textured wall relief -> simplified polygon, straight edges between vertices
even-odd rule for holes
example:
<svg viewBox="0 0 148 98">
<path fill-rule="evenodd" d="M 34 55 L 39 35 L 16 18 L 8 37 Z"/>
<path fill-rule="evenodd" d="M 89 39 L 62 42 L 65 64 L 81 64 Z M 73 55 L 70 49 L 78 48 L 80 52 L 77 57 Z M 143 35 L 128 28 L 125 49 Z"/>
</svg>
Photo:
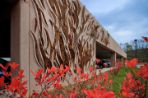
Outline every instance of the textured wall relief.
<svg viewBox="0 0 148 98">
<path fill-rule="evenodd" d="M 95 38 L 98 26 L 95 21 L 93 17 L 86 11 L 85 7 L 80 4 L 79 0 L 32 0 L 31 2 L 33 6 L 35 15 L 33 16 L 33 20 L 30 21 L 32 21 L 34 25 L 31 29 L 31 34 L 33 38 L 35 49 L 34 47 L 36 61 L 41 67 L 45 68 L 53 66 L 53 65 L 58 66 L 61 64 L 74 66 L 78 66 L 82 67 L 94 64 L 95 58 L 95 45 L 96 40 Z"/>
<path fill-rule="evenodd" d="M 102 27 L 100 25 L 98 29 L 97 27 L 96 39 L 100 41 L 98 42 L 102 42 L 104 46 L 105 45 L 106 46 L 110 44 L 109 40 L 110 36 L 109 33 Z"/>
</svg>

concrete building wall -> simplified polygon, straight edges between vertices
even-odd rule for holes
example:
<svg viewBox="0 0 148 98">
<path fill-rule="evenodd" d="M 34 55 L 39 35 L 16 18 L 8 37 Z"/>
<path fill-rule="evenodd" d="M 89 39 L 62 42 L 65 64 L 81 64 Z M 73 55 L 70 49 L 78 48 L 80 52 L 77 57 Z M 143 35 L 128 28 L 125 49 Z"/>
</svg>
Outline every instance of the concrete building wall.
<svg viewBox="0 0 148 98">
<path fill-rule="evenodd" d="M 73 67 L 75 66 L 79 66 L 83 68 L 84 66 L 93 65 L 95 60 L 95 34 L 97 25 L 90 14 L 86 11 L 85 7 L 80 4 L 79 0 L 63 0 L 65 1 L 59 0 L 43 0 L 45 1 L 39 0 L 32 0 L 32 2 L 30 2 L 30 31 L 33 44 L 34 48 L 33 49 L 33 55 L 35 55 L 35 59 L 38 64 L 39 65 L 43 67 L 49 67 L 53 65 L 59 66 L 61 64 L 69 65 Z"/>
<path fill-rule="evenodd" d="M 58 66 L 61 64 L 69 65 L 73 68 L 75 66 L 79 66 L 85 69 L 87 69 L 88 66 L 95 65 L 96 53 L 96 41 L 103 45 L 114 52 L 126 57 L 126 55 L 119 46 L 109 35 L 102 27 L 78 0 L 19 0 L 13 10 L 12 8 L 11 19 L 11 55 L 12 59 L 18 62 L 25 71 L 25 76 L 27 76 L 29 92 L 30 93 L 36 86 L 34 83 L 33 75 L 30 74 L 30 71 L 35 71 L 40 68 L 45 68 L 53 66 L 53 65 Z"/>
</svg>

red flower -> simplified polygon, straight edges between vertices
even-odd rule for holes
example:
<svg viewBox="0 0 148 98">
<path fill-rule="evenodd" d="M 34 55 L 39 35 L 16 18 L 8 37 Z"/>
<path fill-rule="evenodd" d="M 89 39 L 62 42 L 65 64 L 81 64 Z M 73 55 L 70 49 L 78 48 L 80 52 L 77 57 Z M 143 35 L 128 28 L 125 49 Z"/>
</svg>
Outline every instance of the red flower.
<svg viewBox="0 0 148 98">
<path fill-rule="evenodd" d="M 75 92 L 71 92 L 73 93 L 70 93 L 70 98 L 76 98 L 76 96 L 77 96 Z"/>
<path fill-rule="evenodd" d="M 90 75 L 82 73 L 80 76 L 82 81 L 84 78 L 84 80 L 88 80 L 89 76 Z"/>
<path fill-rule="evenodd" d="M 131 73 L 127 73 L 125 80 L 124 79 L 121 91 L 121 97 L 126 98 L 143 98 L 144 92 L 145 87 L 144 86 L 139 80 L 135 79 L 134 78 Z"/>
<path fill-rule="evenodd" d="M 104 77 L 106 81 L 108 80 L 109 76 L 110 75 L 106 72 L 105 74 L 104 72 Z"/>
<path fill-rule="evenodd" d="M 46 91 L 42 91 L 44 92 L 42 93 L 44 96 L 48 96 L 48 91 L 44 90 Z"/>
<path fill-rule="evenodd" d="M 42 74 L 44 70 L 43 69 L 39 69 L 35 75 L 35 78 L 39 78 Z"/>
<path fill-rule="evenodd" d="M 20 95 L 22 98 L 26 96 L 28 90 L 24 88 L 24 89 Z"/>
<path fill-rule="evenodd" d="M 65 97 L 61 94 L 60 93 L 60 98 L 64 98 Z"/>
<path fill-rule="evenodd" d="M 50 70 L 48 67 L 48 73 L 52 73 L 56 72 L 57 68 L 54 66 L 52 66 Z"/>
<path fill-rule="evenodd" d="M 127 79 L 131 79 L 132 78 L 132 74 L 131 73 L 127 73 L 126 75 Z"/>
<path fill-rule="evenodd" d="M 81 74 L 81 68 L 77 67 L 76 70 L 79 75 Z"/>
<path fill-rule="evenodd" d="M 58 83 L 55 83 L 54 86 L 56 89 L 61 89 L 62 87 L 62 85 Z"/>
<path fill-rule="evenodd" d="M 34 89 L 33 92 L 31 96 L 29 97 L 32 98 L 33 98 L 39 95 Z"/>
<path fill-rule="evenodd" d="M 143 65 L 145 66 L 141 66 L 137 73 L 137 76 L 141 77 L 143 80 L 148 81 L 148 64 Z"/>
<path fill-rule="evenodd" d="M 16 63 L 16 62 L 12 62 L 7 65 L 11 66 L 11 68 L 15 70 L 17 67 L 18 69 L 19 64 Z"/>
<path fill-rule="evenodd" d="M 123 96 L 127 98 L 133 98 L 135 94 L 133 93 L 129 93 L 128 91 L 124 90 L 123 92 L 122 90 L 122 94 L 121 92 L 122 96 Z"/>
<path fill-rule="evenodd" d="M 4 77 L 0 77 L 0 87 L 4 86 Z"/>
<path fill-rule="evenodd" d="M 10 88 L 17 89 L 19 88 L 20 84 L 20 80 L 17 78 L 13 78 L 11 84 L 10 83 Z"/>
<path fill-rule="evenodd" d="M 129 68 L 134 68 L 138 62 L 138 59 L 135 58 L 129 61 L 127 59 L 126 64 Z"/>
<path fill-rule="evenodd" d="M 19 78 L 23 78 L 24 76 L 24 70 L 20 70 L 18 76 Z"/>
<path fill-rule="evenodd" d="M 111 84 L 114 82 L 111 80 L 108 82 Z"/>
<path fill-rule="evenodd" d="M 83 89 L 82 91 L 86 96 L 86 98 L 116 98 L 114 92 L 110 91 L 108 91 L 104 88 L 100 86 L 102 85 L 98 85 L 98 87 L 91 90 Z"/>
<path fill-rule="evenodd" d="M 52 98 L 52 97 L 51 93 L 49 96 L 48 94 L 48 98 Z"/>
<path fill-rule="evenodd" d="M 66 66 L 65 70 L 63 71 L 66 72 L 70 71 L 70 66 Z"/>
<path fill-rule="evenodd" d="M 27 82 L 28 81 L 23 81 L 18 78 L 20 77 L 13 77 L 10 85 L 6 86 L 6 89 L 4 89 L 8 92 L 11 92 L 12 94 L 16 94 L 16 93 L 20 95 L 22 97 L 24 97 L 27 93 L 27 88 L 25 86 Z"/>
<path fill-rule="evenodd" d="M 110 91 L 108 92 L 107 92 L 100 98 L 116 98 L 114 92 Z"/>
</svg>

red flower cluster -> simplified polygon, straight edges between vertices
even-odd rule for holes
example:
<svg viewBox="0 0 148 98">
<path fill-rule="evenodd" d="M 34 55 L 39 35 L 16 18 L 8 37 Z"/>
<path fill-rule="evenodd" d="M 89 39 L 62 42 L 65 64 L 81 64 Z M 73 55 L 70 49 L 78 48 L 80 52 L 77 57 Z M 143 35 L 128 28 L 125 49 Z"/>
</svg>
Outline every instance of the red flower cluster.
<svg viewBox="0 0 148 98">
<path fill-rule="evenodd" d="M 60 83 L 61 79 L 65 76 L 66 72 L 67 74 L 69 70 L 70 72 L 70 67 L 68 66 L 65 67 L 65 69 L 63 65 L 61 65 L 60 68 L 58 68 L 54 66 L 53 66 L 50 68 L 48 68 L 44 71 L 43 69 L 39 69 L 36 73 L 32 72 L 35 77 L 35 81 L 37 82 L 37 86 L 41 86 L 39 87 L 44 88 L 39 92 L 38 92 L 34 90 L 33 95 L 32 93 L 31 98 L 32 98 L 43 95 L 44 96 L 48 96 L 49 94 L 48 95 L 48 90 L 53 87 L 57 89 L 61 89 L 62 87 L 62 85 Z"/>
<path fill-rule="evenodd" d="M 99 75 L 98 76 L 94 67 L 90 67 L 88 73 L 85 73 L 80 67 L 76 67 L 76 72 L 71 71 L 69 66 L 66 66 L 62 65 L 58 68 L 54 66 L 45 70 L 41 68 L 36 73 L 32 72 L 33 75 L 37 86 L 39 86 L 41 89 L 31 91 L 33 92 L 30 98 L 42 97 L 55 98 L 64 98 L 66 97 L 75 98 L 79 97 L 80 98 L 84 97 L 89 98 L 116 98 L 115 94 L 114 93 L 110 88 L 113 82 L 114 81 L 110 80 L 109 72 L 102 73 L 101 70 Z M 10 67 L 13 69 L 13 74 L 14 72 L 16 76 L 14 76 L 9 84 L 5 83 L 5 79 L 4 77 L 0 77 L 0 88 L 4 88 L 2 92 L 0 95 L 4 95 L 4 94 L 11 98 L 15 98 L 13 97 L 19 98 L 23 98 L 25 97 L 27 93 L 27 89 L 26 87 L 27 81 L 23 81 L 24 75 L 24 70 L 17 70 L 19 65 L 14 62 L 13 62 L 11 63 L 10 63 L 5 67 L 0 64 L 1 70 L 2 68 L 2 73 L 6 76 L 12 76 L 12 70 L 11 72 L 7 72 L 7 68 Z M 142 98 L 144 95 L 145 85 L 143 85 L 139 78 L 135 77 L 130 73 L 128 73 L 123 83 L 120 95 L 121 95 L 122 98 Z M 140 77 L 141 81 L 142 79 L 146 81 L 148 80 L 148 64 L 146 64 L 140 68 L 137 72 L 136 76 Z M 129 61 L 125 61 L 128 67 L 133 69 L 137 63 L 138 61 L 137 59 L 133 59 Z M 64 82 L 67 81 L 71 88 L 70 90 L 64 90 L 64 89 L 61 84 L 64 79 Z M 53 94 L 49 93 L 50 88 L 56 88 L 54 89 L 58 91 L 58 93 Z M 111 74 L 113 71 L 113 69 L 111 69 Z M 118 65 L 122 65 L 119 62 Z M 122 66 L 119 67 L 122 68 Z"/>
<path fill-rule="evenodd" d="M 127 73 L 125 80 L 124 79 L 123 83 L 121 91 L 121 94 L 122 98 L 143 98 L 144 94 L 145 86 L 140 82 L 142 81 L 134 79 L 133 75 L 131 73 Z"/>
<path fill-rule="evenodd" d="M 137 73 L 137 76 L 142 78 L 143 80 L 148 81 L 148 64 L 143 65 L 145 66 L 141 66 Z"/>
<path fill-rule="evenodd" d="M 98 85 L 98 87 L 92 90 L 83 89 L 83 93 L 86 94 L 86 98 L 116 98 L 114 92 L 110 91 L 108 91 L 100 85 Z"/>
<path fill-rule="evenodd" d="M 2 91 L 1 95 L 5 95 L 9 97 L 13 97 L 11 98 L 17 97 L 24 98 L 26 96 L 27 92 L 27 86 L 26 88 L 27 81 L 25 81 L 27 80 L 23 81 L 24 75 L 24 70 L 17 71 L 16 69 L 17 69 L 19 65 L 18 64 L 14 62 L 10 62 L 10 64 L 9 62 L 5 68 L 3 65 L 0 65 L 0 66 L 3 70 L 2 71 L 4 75 L 4 77 L 0 77 L 0 88 L 3 88 Z M 8 72 L 5 70 L 9 67 L 11 67 L 13 70 L 13 74 L 15 71 L 15 77 L 14 75 L 10 83 L 10 84 L 5 83 L 4 78 L 5 77 L 11 79 L 12 75 L 12 71 Z"/>
<path fill-rule="evenodd" d="M 130 68 L 134 68 L 138 62 L 138 59 L 135 58 L 131 60 L 126 60 L 125 64 Z"/>
<path fill-rule="evenodd" d="M 83 71 L 80 70 L 82 70 L 81 68 L 77 68 L 77 72 L 78 76 L 75 77 L 74 80 L 76 83 L 77 84 L 74 90 L 76 91 L 74 92 L 78 91 L 85 95 L 86 97 L 87 98 L 116 98 L 114 92 L 107 90 L 109 86 L 110 85 L 111 85 L 113 81 L 111 80 L 109 80 L 109 75 L 106 71 L 106 73 L 102 73 L 100 70 L 100 75 L 97 75 L 95 69 L 92 67 L 89 68 L 90 73 L 89 74 L 81 72 Z M 84 87 L 80 85 L 83 85 L 84 81 L 89 81 L 85 84 L 86 86 Z M 92 89 L 87 89 L 87 87 L 94 88 Z M 92 81 L 90 82 L 89 82 L 90 80 L 88 79 L 91 79 L 92 77 Z M 82 89 L 81 91 L 79 90 Z M 79 95 L 78 93 L 77 95 Z M 76 98 L 75 96 L 74 98 Z"/>
</svg>

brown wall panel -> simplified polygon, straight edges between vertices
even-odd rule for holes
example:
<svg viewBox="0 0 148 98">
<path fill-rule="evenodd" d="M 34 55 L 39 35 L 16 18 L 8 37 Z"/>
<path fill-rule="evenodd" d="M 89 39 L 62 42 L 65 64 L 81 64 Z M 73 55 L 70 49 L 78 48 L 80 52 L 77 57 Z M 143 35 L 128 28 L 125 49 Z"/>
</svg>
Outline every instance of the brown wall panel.
<svg viewBox="0 0 148 98">
<path fill-rule="evenodd" d="M 31 5 L 32 9 L 33 9 L 31 13 L 31 20 L 30 20 L 32 25 L 31 28 L 31 37 L 33 40 L 34 47 L 34 51 L 33 55 L 35 55 L 36 61 L 38 64 L 44 68 L 50 67 L 54 65 L 58 66 L 61 64 L 75 66 L 79 66 L 83 68 L 85 66 L 89 65 L 93 65 L 95 60 L 95 34 L 98 26 L 96 24 L 92 16 L 86 11 L 85 7 L 80 4 L 79 0 L 32 0 Z"/>
</svg>

